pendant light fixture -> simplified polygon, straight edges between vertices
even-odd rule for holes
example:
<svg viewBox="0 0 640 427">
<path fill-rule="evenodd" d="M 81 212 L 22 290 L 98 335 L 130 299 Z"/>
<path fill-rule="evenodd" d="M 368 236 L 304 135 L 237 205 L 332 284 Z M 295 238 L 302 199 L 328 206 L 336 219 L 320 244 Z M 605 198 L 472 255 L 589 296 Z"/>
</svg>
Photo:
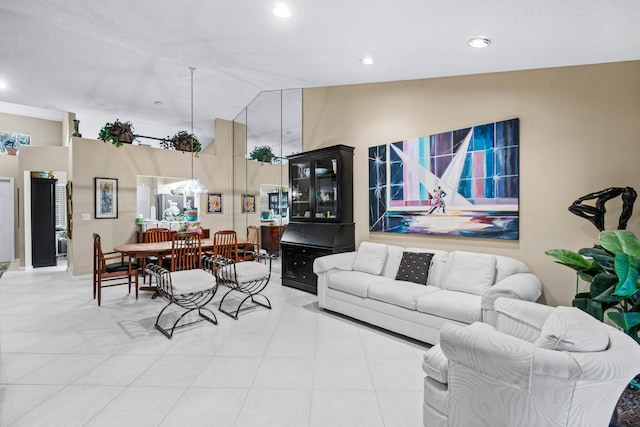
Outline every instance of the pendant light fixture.
<svg viewBox="0 0 640 427">
<path fill-rule="evenodd" d="M 177 188 L 178 192 L 187 196 L 188 197 L 196 197 L 200 194 L 209 192 L 208 190 L 201 182 L 198 178 L 194 177 L 194 154 L 193 147 L 192 145 L 191 156 L 191 173 L 190 178 Z M 190 132 L 193 137 L 194 125 L 193 110 L 194 112 L 193 101 L 194 97 L 193 92 L 193 73 L 195 69 L 194 67 L 189 67 L 191 78 L 191 127 Z"/>
</svg>

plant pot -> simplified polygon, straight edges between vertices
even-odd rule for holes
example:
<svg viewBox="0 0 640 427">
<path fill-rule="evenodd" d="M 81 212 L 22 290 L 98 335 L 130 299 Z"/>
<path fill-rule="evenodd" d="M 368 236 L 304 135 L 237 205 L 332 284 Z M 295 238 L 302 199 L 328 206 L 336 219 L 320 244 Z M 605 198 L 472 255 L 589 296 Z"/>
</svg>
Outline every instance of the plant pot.
<svg viewBox="0 0 640 427">
<path fill-rule="evenodd" d="M 187 152 L 191 152 L 192 150 L 192 144 L 189 142 L 183 142 L 181 141 L 176 144 L 177 149 L 180 151 Z"/>
<path fill-rule="evenodd" d="M 623 392 L 612 415 L 609 427 L 628 427 L 640 424 L 640 392 L 634 389 L 630 386 L 627 386 Z"/>
<path fill-rule="evenodd" d="M 134 138 L 133 134 L 127 133 L 121 133 L 118 137 L 119 141 L 124 144 L 131 144 Z"/>
<path fill-rule="evenodd" d="M 6 147 L 5 150 L 8 155 L 10 155 L 15 156 L 17 153 L 17 148 Z"/>
</svg>

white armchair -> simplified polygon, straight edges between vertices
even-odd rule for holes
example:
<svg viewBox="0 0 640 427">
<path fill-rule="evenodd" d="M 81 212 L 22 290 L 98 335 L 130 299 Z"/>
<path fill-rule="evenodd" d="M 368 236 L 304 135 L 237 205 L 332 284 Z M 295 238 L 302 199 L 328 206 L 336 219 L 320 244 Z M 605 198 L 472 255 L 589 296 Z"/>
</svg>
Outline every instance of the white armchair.
<svg viewBox="0 0 640 427">
<path fill-rule="evenodd" d="M 423 368 L 426 374 L 424 385 L 424 426 L 608 426 L 617 402 L 624 389 L 631 379 L 640 372 L 640 345 L 622 332 L 600 322 L 575 308 L 563 307 L 554 308 L 530 302 L 499 297 L 495 302 L 496 314 L 496 326 L 478 322 L 467 326 L 445 325 L 441 328 L 440 342 L 425 354 Z"/>
</svg>

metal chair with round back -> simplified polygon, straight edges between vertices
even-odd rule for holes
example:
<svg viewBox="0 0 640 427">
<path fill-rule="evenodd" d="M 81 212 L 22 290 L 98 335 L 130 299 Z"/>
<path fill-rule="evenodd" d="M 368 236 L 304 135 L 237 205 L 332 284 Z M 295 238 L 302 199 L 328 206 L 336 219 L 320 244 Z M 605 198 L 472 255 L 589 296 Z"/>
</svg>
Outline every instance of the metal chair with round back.
<svg viewBox="0 0 640 427">
<path fill-rule="evenodd" d="M 258 305 L 271 309 L 271 304 L 269 300 L 262 292 L 268 284 L 271 276 L 271 264 L 273 257 L 267 254 L 258 254 L 254 262 L 238 262 L 234 254 L 237 254 L 237 239 L 235 231 L 227 230 L 214 233 L 214 256 L 217 264 L 216 271 L 217 284 L 227 286 L 229 290 L 220 301 L 219 310 L 237 320 L 240 311 L 252 308 Z M 230 305 L 233 292 L 241 294 L 242 298 L 235 308 L 230 310 L 223 308 L 225 301 Z M 248 301 L 252 301 L 254 305 L 242 307 Z M 259 261 L 268 261 L 268 265 Z"/>
<path fill-rule="evenodd" d="M 172 257 L 170 270 L 155 264 L 147 265 L 147 272 L 156 278 L 158 293 L 169 302 L 161 311 L 156 320 L 155 327 L 164 334 L 167 338 L 171 339 L 175 330 L 204 320 L 217 325 L 217 319 L 215 315 L 209 308 L 205 307 L 213 298 L 217 289 L 217 283 L 214 274 L 214 258 L 202 255 L 200 235 L 194 232 L 186 232 L 184 233 L 175 233 L 172 238 Z M 185 310 L 175 321 L 170 329 L 161 326 L 161 319 L 166 310 L 173 304 Z M 199 318 L 188 322 L 180 324 L 185 317 L 193 311 L 197 311 Z"/>
</svg>

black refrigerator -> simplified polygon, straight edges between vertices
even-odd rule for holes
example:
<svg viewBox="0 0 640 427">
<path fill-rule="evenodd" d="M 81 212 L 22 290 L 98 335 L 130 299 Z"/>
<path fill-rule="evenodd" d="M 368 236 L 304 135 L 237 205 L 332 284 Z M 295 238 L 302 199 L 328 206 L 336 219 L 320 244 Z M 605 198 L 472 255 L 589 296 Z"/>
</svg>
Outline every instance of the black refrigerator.
<svg viewBox="0 0 640 427">
<path fill-rule="evenodd" d="M 32 253 L 32 263 L 33 267 L 55 266 L 57 262 L 56 257 L 56 227 L 55 204 L 55 193 L 56 179 L 38 178 L 31 178 L 31 219 Z"/>
</svg>

